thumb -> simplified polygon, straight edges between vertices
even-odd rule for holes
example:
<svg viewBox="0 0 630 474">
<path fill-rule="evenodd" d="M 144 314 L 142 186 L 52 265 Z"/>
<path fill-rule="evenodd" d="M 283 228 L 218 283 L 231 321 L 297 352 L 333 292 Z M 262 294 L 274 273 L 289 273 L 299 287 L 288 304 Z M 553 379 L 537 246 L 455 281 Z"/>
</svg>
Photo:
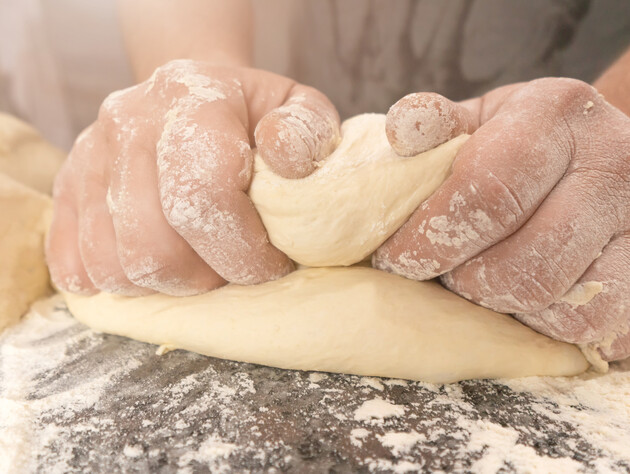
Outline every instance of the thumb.
<svg viewBox="0 0 630 474">
<path fill-rule="evenodd" d="M 286 178 L 302 178 L 312 173 L 317 167 L 317 162 L 329 155 L 338 144 L 340 137 L 340 118 L 335 108 L 325 95 L 313 88 L 296 83 L 291 89 L 286 99 L 282 105 L 266 114 L 258 123 L 254 135 L 258 152 L 267 165 L 277 174 Z"/>
<path fill-rule="evenodd" d="M 478 120 L 478 115 L 474 113 L 475 104 L 469 101 L 471 103 L 455 103 L 436 93 L 422 92 L 407 95 L 394 104 L 389 110 L 386 120 L 386 134 L 393 149 L 401 156 L 413 156 L 431 149 L 461 134 L 474 132 L 479 125 Z"/>
<path fill-rule="evenodd" d="M 453 138 L 465 133 L 471 134 L 491 118 L 512 93 L 524 84 L 516 83 L 497 88 L 480 97 L 471 99 L 461 102 L 453 102 L 436 93 L 425 92 L 409 94 L 401 99 L 392 106 L 387 114 L 386 127 L 386 134 L 393 149 L 401 156 L 412 156 L 429 150 Z"/>
</svg>

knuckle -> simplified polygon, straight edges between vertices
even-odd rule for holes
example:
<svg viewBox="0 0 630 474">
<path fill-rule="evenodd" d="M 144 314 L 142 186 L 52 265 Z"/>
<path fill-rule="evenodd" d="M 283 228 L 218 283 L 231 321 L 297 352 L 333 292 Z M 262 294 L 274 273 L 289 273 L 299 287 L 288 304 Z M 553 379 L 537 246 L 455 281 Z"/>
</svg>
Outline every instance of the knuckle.
<svg viewBox="0 0 630 474">
<path fill-rule="evenodd" d="M 169 225 L 180 232 L 202 231 L 207 224 L 208 217 L 216 210 L 220 202 L 224 200 L 229 200 L 229 194 L 221 187 L 215 186 L 211 183 L 203 183 L 199 181 L 189 181 L 184 185 L 183 189 L 175 190 L 170 189 L 169 192 L 161 192 L 161 203 L 163 213 Z"/>
<path fill-rule="evenodd" d="M 154 76 L 156 80 L 169 80 L 173 78 L 174 73 L 181 71 L 198 72 L 199 67 L 199 63 L 192 59 L 173 59 L 156 68 L 154 72 Z"/>
<path fill-rule="evenodd" d="M 474 267 L 465 269 L 463 276 L 454 271 L 451 277 L 452 283 L 459 293 L 465 293 L 470 295 L 482 305 L 503 313 L 527 313 L 541 310 L 550 306 L 557 298 L 544 275 L 530 271 L 526 271 L 522 265 L 516 265 L 512 262 L 504 261 L 489 263 L 478 259 L 473 261 Z"/>
<path fill-rule="evenodd" d="M 527 212 L 526 207 L 530 206 L 529 202 L 523 203 L 524 199 L 507 183 L 491 171 L 486 171 L 485 176 L 475 179 L 475 176 L 470 180 L 469 187 L 469 193 L 476 198 L 476 204 L 479 212 L 483 212 L 494 225 L 502 232 L 508 229 L 513 229 L 525 216 Z"/>
<path fill-rule="evenodd" d="M 505 277 L 507 281 L 516 282 L 514 292 L 521 304 L 514 311 L 527 312 L 538 311 L 546 308 L 553 304 L 564 292 L 567 288 L 569 284 L 563 284 L 558 275 L 558 267 L 537 252 L 533 258 L 534 262 L 529 265 L 525 264 L 517 265 L 510 263 Z"/>
<path fill-rule="evenodd" d="M 98 119 L 102 121 L 110 121 L 108 120 L 116 121 L 130 93 L 130 89 L 124 89 L 122 90 L 114 91 L 107 96 L 102 103 L 99 109 L 98 115 Z"/>
<path fill-rule="evenodd" d="M 547 308 L 518 315 L 517 318 L 534 329 L 555 339 L 574 344 L 586 344 L 598 339 L 602 336 L 603 332 L 592 323 L 588 314 L 565 305 L 557 304 L 553 304 Z"/>
<path fill-rule="evenodd" d="M 568 78 L 541 78 L 531 82 L 521 90 L 518 94 L 521 98 L 530 98 L 535 97 L 543 117 L 553 118 L 551 117 L 561 118 L 565 120 L 570 117 L 583 117 L 585 112 L 596 103 L 602 102 L 596 89 L 590 85 L 580 80 Z"/>
<path fill-rule="evenodd" d="M 133 245 L 133 250 L 129 246 L 125 246 L 120 253 L 121 254 L 120 263 L 127 279 L 136 285 L 142 287 L 157 290 L 166 286 L 175 278 L 176 273 L 174 256 L 168 252 L 161 253 L 151 252 L 142 247 L 144 244 L 138 242 Z"/>
<path fill-rule="evenodd" d="M 532 84 L 544 91 L 551 93 L 550 96 L 556 103 L 561 105 L 579 101 L 581 106 L 583 100 L 596 99 L 598 94 L 595 88 L 583 81 L 571 78 L 542 78 L 532 81 Z M 582 113 L 583 109 L 579 111 Z"/>
</svg>

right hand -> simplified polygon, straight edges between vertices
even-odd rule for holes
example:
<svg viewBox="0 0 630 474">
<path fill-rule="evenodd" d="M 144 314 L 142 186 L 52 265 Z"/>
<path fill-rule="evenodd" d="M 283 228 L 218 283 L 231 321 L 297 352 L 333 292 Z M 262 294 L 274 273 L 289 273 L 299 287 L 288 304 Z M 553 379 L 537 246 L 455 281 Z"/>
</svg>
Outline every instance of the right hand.
<svg viewBox="0 0 630 474">
<path fill-rule="evenodd" d="M 154 292 L 176 295 L 193 295 L 219 287 L 227 282 L 254 284 L 282 277 L 294 268 L 288 257 L 271 245 L 263 225 L 247 194 L 252 175 L 253 145 L 273 171 L 289 179 L 310 175 L 319 160 L 327 156 L 339 141 L 339 116 L 330 101 L 319 91 L 266 71 L 234 67 L 224 68 L 193 60 L 175 60 L 157 69 L 149 80 L 111 95 L 103 102 L 97 120 L 79 136 L 55 183 L 53 219 L 47 243 L 47 256 L 53 283 L 63 291 L 93 295 L 98 290 L 125 295 L 142 295 Z"/>
</svg>

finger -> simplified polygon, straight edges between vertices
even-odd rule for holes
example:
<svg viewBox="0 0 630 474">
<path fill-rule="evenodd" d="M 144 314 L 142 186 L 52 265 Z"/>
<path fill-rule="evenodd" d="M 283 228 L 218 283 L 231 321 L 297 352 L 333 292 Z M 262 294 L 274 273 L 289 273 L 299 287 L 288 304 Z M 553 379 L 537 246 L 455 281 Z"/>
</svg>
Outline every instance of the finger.
<svg viewBox="0 0 630 474">
<path fill-rule="evenodd" d="M 254 284 L 278 278 L 291 271 L 293 267 L 288 257 L 271 245 L 261 220 L 246 193 L 251 179 L 253 155 L 249 145 L 247 129 L 242 120 L 226 102 L 216 102 L 203 105 L 191 112 L 181 111 L 178 116 L 175 110 L 165 127 L 158 144 L 158 175 L 161 203 L 168 222 L 218 274 L 228 281 L 243 284 Z"/>
<path fill-rule="evenodd" d="M 425 92 L 423 93 L 413 93 L 404 97 L 394 104 L 388 112 L 386 120 L 386 134 L 393 149 L 401 156 L 413 156 L 431 149 L 453 138 L 465 133 L 471 134 L 479 127 L 478 116 L 469 108 L 453 102 L 438 94 Z"/>
<path fill-rule="evenodd" d="M 105 140 L 101 124 L 97 123 L 91 127 L 85 139 L 76 145 L 76 153 L 80 154 L 82 174 L 78 182 L 78 239 L 80 255 L 87 274 L 94 285 L 101 291 L 130 296 L 139 296 L 152 293 L 132 283 L 126 276 L 119 261 L 114 226 L 107 205 L 107 198 L 109 175 L 107 171 L 109 161 L 106 157 L 113 152 Z"/>
<path fill-rule="evenodd" d="M 374 263 L 376 267 L 418 280 L 429 279 L 451 270 L 511 234 L 527 221 L 566 171 L 574 153 L 572 131 L 567 124 L 567 114 L 581 114 L 583 104 L 596 93 L 591 88 L 576 81 L 562 82 L 540 80 L 511 91 L 507 98 L 491 96 L 483 102 L 491 109 L 499 107 L 496 113 L 473 134 L 460 150 L 454 163 L 452 174 L 445 182 L 375 254 Z M 488 113 L 481 109 L 481 118 Z"/>
<path fill-rule="evenodd" d="M 630 233 L 627 232 L 617 236 L 605 247 L 601 254 L 571 288 L 561 299 L 544 310 L 528 313 L 515 314 L 515 317 L 537 331 L 559 340 L 579 344 L 586 344 L 598 347 L 606 360 L 618 360 L 630 356 L 630 295 L 627 290 L 630 286 L 630 275 L 627 270 L 630 266 Z"/>
<path fill-rule="evenodd" d="M 88 275 L 82 262 L 79 250 L 76 194 L 73 185 L 73 179 L 70 173 L 70 160 L 64 166 L 56 178 L 53 190 L 53 217 L 46 241 L 46 257 L 52 282 L 59 289 L 66 292 L 89 295 L 97 292 Z"/>
<path fill-rule="evenodd" d="M 313 88 L 298 84 L 291 89 L 285 102 L 279 107 L 266 114 L 259 122 L 255 130 L 255 140 L 259 155 L 274 172 L 286 178 L 302 178 L 313 172 L 318 162 L 330 154 L 339 142 L 340 136 L 339 128 L 340 122 L 337 111 L 330 101 L 320 92 Z"/>
<path fill-rule="evenodd" d="M 573 173 L 563 179 L 523 227 L 510 236 L 444 276 L 443 280 L 449 289 L 469 296 L 471 300 L 496 311 L 509 313 L 539 311 L 547 307 L 566 293 L 594 260 L 615 233 L 618 225 L 618 218 L 609 212 L 610 202 L 595 198 L 601 189 L 615 184 L 588 179 L 582 174 Z M 586 190 L 584 185 L 586 179 L 594 189 Z"/>
<path fill-rule="evenodd" d="M 139 287 L 175 296 L 185 296 L 199 294 L 224 285 L 225 281 L 203 261 L 184 239 L 169 225 L 163 213 L 158 190 L 157 168 L 155 154 L 142 146 L 143 139 L 147 139 L 148 131 L 139 124 L 134 124 L 134 137 L 129 136 L 122 142 L 111 178 L 110 203 L 121 268 L 126 278 Z"/>
</svg>

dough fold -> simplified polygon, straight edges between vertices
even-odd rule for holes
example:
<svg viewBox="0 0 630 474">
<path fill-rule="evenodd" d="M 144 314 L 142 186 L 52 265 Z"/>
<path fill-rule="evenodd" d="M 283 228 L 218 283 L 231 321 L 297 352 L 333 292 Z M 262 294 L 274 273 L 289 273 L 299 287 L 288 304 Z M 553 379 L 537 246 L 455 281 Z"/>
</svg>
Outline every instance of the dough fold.
<svg viewBox="0 0 630 474">
<path fill-rule="evenodd" d="M 322 166 L 309 176 L 302 179 L 285 179 L 272 172 L 258 155 L 255 160 L 255 168 L 249 194 L 267 230 L 271 243 L 299 264 L 312 267 L 333 266 L 347 266 L 361 261 L 372 253 L 403 224 L 418 206 L 437 189 L 450 173 L 451 165 L 457 152 L 469 136 L 463 135 L 424 153 L 406 158 L 398 156 L 390 146 L 385 133 L 385 116 L 381 114 L 363 114 L 347 120 L 342 125 L 342 141 L 333 153 L 323 161 Z"/>
<path fill-rule="evenodd" d="M 499 314 L 473 304 L 432 282 L 417 282 L 366 267 L 345 268 L 312 268 L 299 270 L 279 280 L 251 287 L 231 285 L 202 295 L 182 298 L 160 295 L 132 298 L 101 294 L 89 297 L 65 294 L 68 307 L 75 317 L 94 329 L 156 344 L 185 349 L 215 357 L 290 369 L 313 370 L 399 378 L 440 383 L 476 378 L 516 377 L 535 375 L 573 375 L 587 370 L 588 364 L 577 347 L 555 341 L 532 330 L 506 315 Z"/>
</svg>

